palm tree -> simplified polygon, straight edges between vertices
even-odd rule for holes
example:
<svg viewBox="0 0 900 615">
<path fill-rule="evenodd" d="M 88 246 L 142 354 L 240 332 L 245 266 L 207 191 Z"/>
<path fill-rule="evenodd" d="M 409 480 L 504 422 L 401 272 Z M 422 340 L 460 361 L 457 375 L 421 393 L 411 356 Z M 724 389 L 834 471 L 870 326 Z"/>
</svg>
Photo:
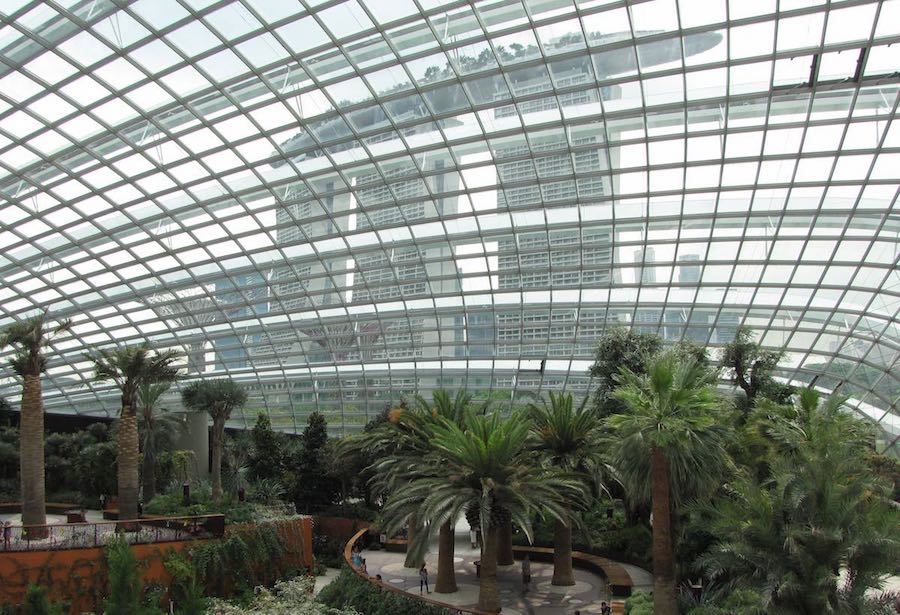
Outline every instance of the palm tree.
<svg viewBox="0 0 900 615">
<path fill-rule="evenodd" d="M 585 409 L 585 403 L 576 409 L 571 394 L 557 394 L 550 392 L 548 404 L 545 399 L 541 405 L 530 404 L 526 410 L 533 425 L 533 433 L 536 441 L 535 448 L 543 454 L 550 465 L 564 471 L 580 475 L 600 490 L 605 491 L 606 466 L 603 460 L 605 451 L 601 443 L 601 426 L 594 409 Z M 570 512 L 569 518 L 555 521 L 554 548 L 554 568 L 552 585 L 569 586 L 575 584 L 572 566 L 572 516 Z M 580 503 L 572 501 L 569 505 L 570 510 Z"/>
<path fill-rule="evenodd" d="M 113 381 L 121 392 L 121 406 L 118 430 L 117 475 L 119 519 L 135 519 L 138 515 L 139 476 L 139 449 L 138 426 L 136 411 L 139 391 L 142 386 L 149 383 L 174 382 L 178 377 L 179 368 L 172 364 L 182 357 L 178 351 L 172 350 L 152 353 L 147 343 L 135 346 L 126 346 L 114 349 L 102 350 L 87 356 L 93 362 L 96 381 Z"/>
<path fill-rule="evenodd" d="M 844 399 L 834 395 L 820 406 L 818 393 L 810 389 L 801 389 L 793 407 L 772 407 L 769 422 L 760 427 L 773 446 L 771 477 L 761 483 L 745 477 L 731 483 L 726 495 L 706 508 L 711 522 L 707 527 L 718 542 L 700 561 L 714 580 L 723 579 L 760 592 L 766 613 L 784 613 L 875 612 L 866 595 L 868 590 L 879 588 L 885 576 L 896 573 L 896 562 L 900 560 L 900 511 L 890 503 L 890 488 L 872 473 L 866 457 L 871 443 L 871 427 L 841 409 Z"/>
<path fill-rule="evenodd" d="M 225 422 L 229 419 L 234 410 L 240 408 L 246 403 L 247 393 L 241 386 L 230 379 L 218 379 L 192 382 L 182 393 L 182 399 L 184 406 L 194 411 L 207 411 L 213 420 L 212 439 L 211 443 L 212 453 L 212 495 L 214 499 L 220 499 L 222 495 L 221 469 Z"/>
<path fill-rule="evenodd" d="M 420 395 L 416 395 L 414 407 L 405 411 L 399 408 L 392 412 L 390 419 L 362 437 L 369 457 L 379 459 L 372 467 L 376 474 L 374 482 L 385 494 L 393 491 L 398 480 L 402 483 L 410 470 L 422 463 L 425 457 L 432 449 L 433 428 L 441 419 L 460 425 L 464 421 L 466 409 L 471 401 L 471 396 L 463 390 L 459 390 L 454 397 L 444 390 L 435 390 L 430 402 Z M 453 593 L 458 589 L 455 577 L 454 556 L 455 552 L 454 519 L 446 520 L 438 526 L 438 567 L 435 591 L 439 593 Z M 422 563 L 425 541 L 416 536 L 422 531 L 424 536 L 430 535 L 430 527 L 424 527 L 429 520 L 413 512 L 410 516 L 406 566 L 418 568 Z M 411 500 L 408 505 L 416 505 Z"/>
<path fill-rule="evenodd" d="M 159 407 L 159 399 L 172 387 L 169 381 L 159 383 L 143 383 L 138 390 L 138 400 L 140 411 L 140 423 L 141 443 L 143 452 L 142 467 L 142 491 L 144 500 L 148 502 L 156 496 L 156 467 L 159 453 L 163 447 L 170 445 L 175 435 L 181 428 L 181 421 L 172 414 Z"/>
<path fill-rule="evenodd" d="M 395 407 L 389 411 L 388 420 L 370 431 L 359 435 L 346 438 L 339 443 L 339 456 L 346 456 L 358 451 L 366 457 L 376 461 L 369 466 L 372 476 L 369 482 L 374 492 L 387 496 L 403 483 L 407 474 L 424 461 L 424 457 L 430 450 L 430 424 L 432 417 L 430 411 L 424 412 L 418 406 L 411 408 Z M 410 568 L 419 568 L 423 561 L 424 546 L 420 551 L 412 546 L 419 545 L 418 535 L 420 529 L 425 529 L 416 512 L 412 511 L 408 518 L 407 550 L 404 566 Z M 410 501 L 411 506 L 418 503 Z"/>
<path fill-rule="evenodd" d="M 458 590 L 455 575 L 455 525 L 456 519 L 449 519 L 439 527 L 438 546 L 438 560 L 437 577 L 435 587 L 436 593 L 452 593 Z M 433 417 L 442 417 L 458 425 L 463 423 L 466 409 L 471 401 L 471 395 L 461 388 L 453 399 L 446 390 L 437 390 L 432 393 L 432 404 L 428 403 L 426 399 L 419 395 L 416 396 L 417 405 L 424 412 L 430 412 Z"/>
<path fill-rule="evenodd" d="M 46 369 L 47 360 L 43 350 L 59 335 L 71 329 L 71 320 L 66 319 L 46 327 L 46 311 L 28 320 L 10 325 L 0 333 L 0 349 L 10 345 L 14 347 L 14 356 L 9 360 L 14 373 L 23 379 L 20 424 L 20 463 L 22 510 L 22 525 L 46 525 L 45 479 L 44 466 L 44 418 L 42 394 L 41 375 Z M 28 535 L 38 538 L 45 536 L 44 529 L 33 528 Z"/>
<path fill-rule="evenodd" d="M 439 526 L 470 510 L 477 510 L 484 540 L 482 557 L 478 608 L 483 611 L 500 612 L 497 582 L 497 546 L 498 530 L 505 518 L 510 518 L 522 527 L 528 539 L 532 539 L 531 517 L 535 514 L 548 514 L 557 519 L 566 519 L 566 503 L 585 493 L 581 481 L 555 469 L 533 464 L 526 444 L 531 424 L 525 417 L 515 416 L 505 421 L 496 413 L 478 416 L 467 410 L 463 427 L 439 416 L 432 430 L 431 450 L 419 464 L 408 466 L 402 481 L 397 481 L 383 511 L 386 529 L 390 532 L 402 527 L 412 514 L 418 514 Z"/>
<path fill-rule="evenodd" d="M 695 361 L 678 359 L 672 352 L 665 352 L 650 360 L 645 374 L 639 374 L 623 369 L 619 376 L 620 385 L 612 395 L 624 404 L 630 413 L 612 415 L 607 421 L 613 433 L 613 457 L 620 476 L 636 497 L 644 499 L 649 495 L 652 512 L 652 541 L 654 588 L 654 613 L 658 615 L 677 615 L 674 562 L 671 526 L 672 505 L 678 505 L 686 492 L 694 490 L 697 485 L 707 485 L 711 489 L 718 472 L 727 465 L 727 455 L 723 447 L 723 429 L 717 425 L 714 411 L 720 403 L 713 387 L 715 375 Z"/>
</svg>

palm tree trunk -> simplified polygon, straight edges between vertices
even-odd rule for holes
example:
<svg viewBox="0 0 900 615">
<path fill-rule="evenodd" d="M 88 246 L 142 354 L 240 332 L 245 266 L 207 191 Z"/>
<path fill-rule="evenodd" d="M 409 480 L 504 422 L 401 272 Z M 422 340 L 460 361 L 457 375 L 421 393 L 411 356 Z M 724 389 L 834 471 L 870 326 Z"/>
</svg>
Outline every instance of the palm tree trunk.
<svg viewBox="0 0 900 615">
<path fill-rule="evenodd" d="M 512 524 L 511 520 L 506 520 L 497 530 L 498 541 L 497 552 L 497 564 L 503 566 L 515 564 L 514 560 L 512 544 Z"/>
<path fill-rule="evenodd" d="M 500 612 L 501 608 L 498 591 L 497 572 L 498 536 L 500 528 L 490 527 L 484 537 L 482 553 L 479 594 L 477 609 L 488 612 Z"/>
<path fill-rule="evenodd" d="M 661 448 L 654 447 L 651 452 L 651 493 L 653 520 L 652 525 L 652 540 L 654 589 L 653 593 L 654 605 L 654 615 L 678 615 L 675 590 L 674 560 L 671 533 L 670 503 L 667 461 Z"/>
<path fill-rule="evenodd" d="M 217 501 L 221 499 L 222 495 L 221 464 L 222 466 L 222 443 L 224 431 L 224 417 L 217 415 L 213 419 L 212 439 L 211 443 L 212 451 L 212 471 L 211 475 L 212 485 L 212 498 Z"/>
<path fill-rule="evenodd" d="M 155 484 L 156 480 L 155 469 L 156 460 L 155 455 L 151 449 L 151 446 L 148 441 L 145 445 L 142 462 L 142 492 L 145 503 L 151 501 L 155 496 Z M 147 439 L 154 437 L 148 434 Z"/>
<path fill-rule="evenodd" d="M 419 569 L 422 564 L 421 557 L 415 557 L 413 551 L 412 546 L 415 539 L 416 535 L 419 530 L 417 517 L 414 515 L 409 518 L 407 537 L 407 548 L 404 567 Z"/>
<path fill-rule="evenodd" d="M 123 405 L 118 428 L 118 467 L 117 471 L 118 487 L 118 518 L 126 520 L 138 518 L 138 497 L 139 479 L 138 464 L 139 454 L 137 418 L 131 406 Z"/>
<path fill-rule="evenodd" d="M 42 526 L 46 524 L 45 479 L 44 438 L 44 418 L 40 375 L 24 375 L 24 379 L 20 423 L 20 469 L 22 504 L 22 524 Z M 48 530 L 42 527 L 29 529 L 29 538 L 41 539 L 46 537 Z"/>
<path fill-rule="evenodd" d="M 551 584 L 557 586 L 568 586 L 575 585 L 572 563 L 572 532 L 571 525 L 567 525 L 557 519 L 555 523 L 554 546 L 554 563 L 553 576 Z"/>
<path fill-rule="evenodd" d="M 448 521 L 441 526 L 439 532 L 439 545 L 437 579 L 435 589 L 436 593 L 451 593 L 456 592 L 458 588 L 455 577 L 455 566 L 454 562 L 455 546 L 455 529 L 452 521 Z"/>
</svg>

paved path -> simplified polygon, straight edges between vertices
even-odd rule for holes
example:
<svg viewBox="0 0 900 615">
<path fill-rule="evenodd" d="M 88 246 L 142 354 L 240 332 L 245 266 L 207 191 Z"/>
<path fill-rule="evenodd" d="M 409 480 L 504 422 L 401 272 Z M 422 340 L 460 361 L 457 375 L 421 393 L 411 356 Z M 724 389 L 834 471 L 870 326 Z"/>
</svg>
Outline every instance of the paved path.
<svg viewBox="0 0 900 615">
<path fill-rule="evenodd" d="M 599 613 L 601 601 L 609 601 L 609 593 L 604 578 L 589 571 L 575 569 L 576 586 L 564 587 L 551 586 L 552 564 L 531 562 L 532 580 L 530 591 L 523 592 L 520 562 L 516 561 L 516 565 L 499 567 L 498 574 L 503 614 L 511 615 L 530 614 L 536 615 L 571 614 L 578 610 L 584 614 Z M 426 559 L 432 593 L 431 598 L 454 605 L 473 606 L 477 603 L 479 580 L 476 576 L 474 562 L 480 558 L 480 552 L 471 548 L 468 536 L 468 524 L 463 519 L 457 524 L 455 549 L 456 579 L 460 590 L 452 594 L 438 594 L 433 592 L 437 574 L 437 544 L 431 544 Z M 370 577 L 380 573 L 384 582 L 414 594 L 419 595 L 418 570 L 403 567 L 404 554 L 368 550 L 362 552 Z M 649 573 L 638 568 L 639 576 L 635 581 L 643 581 L 650 577 Z"/>
<path fill-rule="evenodd" d="M 315 596 L 326 586 L 336 579 L 342 570 L 335 568 L 326 568 L 325 572 L 321 575 L 316 576 L 315 579 L 313 592 Z"/>
</svg>

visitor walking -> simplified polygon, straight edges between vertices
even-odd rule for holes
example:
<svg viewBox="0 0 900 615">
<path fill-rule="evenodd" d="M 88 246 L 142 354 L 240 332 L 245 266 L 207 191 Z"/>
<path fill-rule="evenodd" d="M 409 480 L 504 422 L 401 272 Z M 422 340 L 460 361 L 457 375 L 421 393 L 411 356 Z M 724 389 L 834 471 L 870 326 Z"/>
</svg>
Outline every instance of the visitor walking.
<svg viewBox="0 0 900 615">
<path fill-rule="evenodd" d="M 428 572 L 424 562 L 419 571 L 420 587 L 420 596 L 422 593 L 423 586 L 424 588 L 429 595 L 431 593 L 429 588 L 428 581 Z"/>
<path fill-rule="evenodd" d="M 602 601 L 601 604 L 601 612 L 600 610 L 601 615 L 610 615 L 612 614 L 612 610 L 610 606 L 606 601 Z"/>
<path fill-rule="evenodd" d="M 526 554 L 521 564 L 522 576 L 523 589 L 523 593 L 528 591 L 530 585 L 531 579 L 531 568 L 529 556 Z"/>
</svg>

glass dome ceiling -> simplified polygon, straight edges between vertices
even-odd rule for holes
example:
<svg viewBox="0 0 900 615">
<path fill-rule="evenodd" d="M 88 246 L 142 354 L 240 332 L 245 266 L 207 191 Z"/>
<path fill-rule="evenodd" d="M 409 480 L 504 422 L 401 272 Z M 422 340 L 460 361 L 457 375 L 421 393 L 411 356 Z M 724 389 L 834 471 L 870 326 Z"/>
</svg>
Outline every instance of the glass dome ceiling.
<svg viewBox="0 0 900 615">
<path fill-rule="evenodd" d="M 553 388 L 585 392 L 593 347 L 606 326 L 620 325 L 721 346 L 745 323 L 765 346 L 786 349 L 779 377 L 849 394 L 855 407 L 882 424 L 889 447 L 900 433 L 898 356 L 900 122 L 896 121 L 900 75 L 900 1 L 732 0 L 487 0 L 483 1 L 59 0 L 48 2 L 5 1 L 0 12 L 0 326 L 49 308 L 52 316 L 74 318 L 74 332 L 54 346 L 45 388 L 48 411 L 113 416 L 119 400 L 108 386 L 91 384 L 86 349 L 142 342 L 185 351 L 188 379 L 225 374 L 247 384 L 252 400 L 236 424 L 248 424 L 263 410 L 283 429 L 301 428 L 309 411 L 323 410 L 334 428 L 353 429 L 401 395 L 432 388 L 465 386 L 479 395 L 517 401 Z M 14 400 L 19 386 L 4 372 L 0 393 Z"/>
</svg>

